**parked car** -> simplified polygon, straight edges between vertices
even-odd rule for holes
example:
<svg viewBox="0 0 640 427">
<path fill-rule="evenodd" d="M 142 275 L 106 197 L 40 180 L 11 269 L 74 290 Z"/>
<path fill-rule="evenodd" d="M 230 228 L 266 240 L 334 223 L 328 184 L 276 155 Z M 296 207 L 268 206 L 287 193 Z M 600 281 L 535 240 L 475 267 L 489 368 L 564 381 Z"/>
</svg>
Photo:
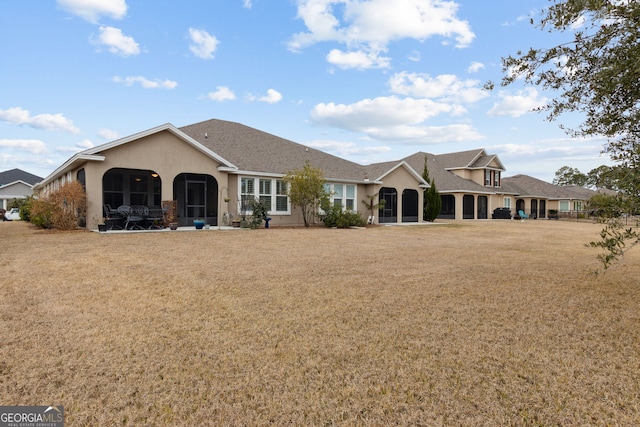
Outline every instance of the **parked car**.
<svg viewBox="0 0 640 427">
<path fill-rule="evenodd" d="M 12 208 L 5 213 L 5 218 L 8 220 L 19 220 L 21 219 L 20 215 L 20 211 L 19 208 Z"/>
</svg>

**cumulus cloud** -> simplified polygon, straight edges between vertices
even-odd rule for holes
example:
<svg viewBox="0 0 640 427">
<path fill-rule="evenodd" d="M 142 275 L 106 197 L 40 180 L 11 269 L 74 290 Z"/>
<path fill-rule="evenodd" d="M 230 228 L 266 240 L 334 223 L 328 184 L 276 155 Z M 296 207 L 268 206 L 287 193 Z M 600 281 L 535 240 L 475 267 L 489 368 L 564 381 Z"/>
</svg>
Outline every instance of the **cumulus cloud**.
<svg viewBox="0 0 640 427">
<path fill-rule="evenodd" d="M 470 73 L 475 73 L 485 68 L 485 65 L 484 64 L 480 62 L 475 61 L 471 63 L 467 70 Z"/>
<path fill-rule="evenodd" d="M 38 140 L 28 139 L 0 139 L 0 147 L 10 149 L 27 152 L 31 154 L 38 155 L 46 154 L 49 151 L 43 141 Z"/>
<path fill-rule="evenodd" d="M 65 10 L 86 20 L 93 23 L 97 22 L 101 16 L 106 16 L 115 19 L 121 19 L 126 15 L 127 7 L 125 0 L 57 0 L 58 6 Z"/>
<path fill-rule="evenodd" d="M 360 146 L 353 142 L 326 140 L 316 140 L 305 144 L 311 147 L 343 157 L 360 156 L 366 156 L 386 153 L 391 151 L 391 147 L 387 146 Z"/>
<path fill-rule="evenodd" d="M 6 110 L 0 110 L 0 120 L 18 125 L 25 125 L 33 128 L 53 131 L 56 130 L 74 133 L 78 133 L 81 131 L 76 127 L 75 127 L 72 121 L 61 114 L 41 114 L 32 116 L 29 111 L 19 107 L 14 107 Z"/>
<path fill-rule="evenodd" d="M 438 99 L 444 102 L 464 103 L 467 104 L 474 103 L 488 96 L 487 92 L 481 88 L 481 82 L 477 80 L 461 80 L 456 76 L 452 74 L 446 74 L 433 77 L 427 74 L 415 73 L 401 72 L 395 74 L 390 78 L 388 83 L 392 91 L 397 94 L 423 98 Z"/>
<path fill-rule="evenodd" d="M 138 44 L 132 37 L 124 35 L 121 29 L 108 26 L 99 26 L 99 36 L 91 41 L 96 45 L 100 46 L 102 45 L 107 47 L 108 51 L 114 54 L 126 57 L 140 54 L 140 49 Z"/>
<path fill-rule="evenodd" d="M 357 69 L 362 70 L 376 68 L 388 68 L 390 64 L 391 59 L 387 57 L 381 57 L 379 52 L 368 51 L 370 52 L 358 51 L 344 52 L 338 49 L 332 49 L 329 53 L 326 58 L 328 62 L 342 69 Z"/>
<path fill-rule="evenodd" d="M 109 129 L 103 128 L 102 128 L 98 130 L 98 135 L 101 139 L 108 140 L 114 140 L 119 138 L 119 134 L 117 131 Z"/>
<path fill-rule="evenodd" d="M 311 120 L 318 125 L 334 127 L 354 132 L 361 132 L 374 139 L 398 142 L 408 144 L 415 144 L 478 140 L 483 137 L 470 126 L 465 124 L 446 126 L 424 126 L 423 123 L 428 119 L 443 113 L 456 114 L 457 107 L 444 103 L 440 103 L 429 99 L 401 98 L 393 96 L 367 99 L 351 104 L 320 103 L 311 110 Z"/>
<path fill-rule="evenodd" d="M 189 28 L 189 35 L 191 42 L 189 48 L 192 53 L 196 56 L 203 59 L 214 59 L 214 53 L 217 49 L 219 42 L 215 36 L 209 34 L 207 31 L 193 28 Z"/>
<path fill-rule="evenodd" d="M 210 100 L 221 102 L 229 100 L 235 100 L 236 96 L 228 87 L 224 86 L 217 86 L 216 91 L 208 93 L 207 96 Z"/>
<path fill-rule="evenodd" d="M 265 102 L 268 104 L 276 104 L 281 101 L 282 101 L 282 94 L 276 90 L 274 89 L 268 89 L 266 95 L 258 97 L 253 97 L 251 98 L 261 102 Z"/>
<path fill-rule="evenodd" d="M 494 104 L 487 114 L 492 117 L 501 116 L 519 117 L 538 108 L 543 106 L 548 103 L 548 99 L 541 96 L 535 88 L 527 88 L 527 89 L 519 91 L 514 95 L 504 92 L 498 93 L 499 101 Z"/>
<path fill-rule="evenodd" d="M 121 83 L 127 86 L 132 86 L 137 83 L 141 85 L 144 89 L 166 89 L 170 90 L 177 87 L 177 82 L 173 81 L 167 79 L 163 80 L 158 79 L 150 80 L 142 76 L 128 76 L 126 77 L 114 76 L 112 80 L 117 83 Z"/>
<path fill-rule="evenodd" d="M 307 31 L 294 34 L 288 42 L 288 46 L 291 51 L 299 51 L 313 44 L 323 42 L 337 42 L 347 46 L 349 56 L 345 58 L 345 52 L 337 51 L 326 58 L 338 60 L 341 66 L 362 69 L 374 67 L 389 66 L 388 61 L 371 61 L 378 57 L 378 52 L 384 52 L 392 41 L 409 38 L 422 41 L 435 36 L 454 39 L 457 47 L 462 48 L 470 45 L 475 36 L 468 22 L 457 18 L 458 4 L 453 1 L 433 0 L 398 0 L 391 2 L 387 0 L 298 0 L 298 18 L 304 21 Z"/>
</svg>

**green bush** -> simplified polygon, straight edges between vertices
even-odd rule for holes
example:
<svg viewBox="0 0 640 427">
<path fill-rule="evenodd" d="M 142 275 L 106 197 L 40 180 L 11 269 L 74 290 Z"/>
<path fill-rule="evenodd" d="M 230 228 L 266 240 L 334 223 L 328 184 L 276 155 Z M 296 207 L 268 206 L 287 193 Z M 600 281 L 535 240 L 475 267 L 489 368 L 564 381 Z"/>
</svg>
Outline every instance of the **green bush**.
<svg viewBox="0 0 640 427">
<path fill-rule="evenodd" d="M 250 201 L 249 200 L 247 208 L 252 211 L 252 215 L 247 219 L 247 225 L 252 229 L 258 228 L 267 217 L 268 211 L 265 205 L 258 199 L 254 199 Z"/>
<path fill-rule="evenodd" d="M 364 226 L 366 222 L 359 213 L 355 212 L 351 209 L 344 210 L 339 206 L 333 206 L 324 206 L 323 209 L 325 213 L 320 217 L 326 227 L 347 228 L 353 226 Z"/>
</svg>

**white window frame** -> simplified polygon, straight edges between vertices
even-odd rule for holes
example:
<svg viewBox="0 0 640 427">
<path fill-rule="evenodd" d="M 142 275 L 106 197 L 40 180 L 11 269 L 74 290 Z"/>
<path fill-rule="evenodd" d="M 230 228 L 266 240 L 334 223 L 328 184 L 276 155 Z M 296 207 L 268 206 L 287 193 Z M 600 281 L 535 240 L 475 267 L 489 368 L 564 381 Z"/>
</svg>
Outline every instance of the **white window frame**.
<svg viewBox="0 0 640 427">
<path fill-rule="evenodd" d="M 280 178 L 244 176 L 239 177 L 240 184 L 238 188 L 238 212 L 241 212 L 243 196 L 252 196 L 261 200 L 270 199 L 270 202 L 267 208 L 268 215 L 291 215 L 291 204 L 288 194 L 277 194 L 278 188 L 282 189 L 282 185 L 286 186 Z M 277 201 L 278 197 L 287 197 L 287 205 L 287 211 L 277 211 L 278 206 Z M 253 193 L 243 193 L 243 182 L 252 182 L 253 188 Z M 246 214 L 251 214 L 252 210 L 246 210 Z M 269 192 L 264 192 L 267 188 Z"/>
<path fill-rule="evenodd" d="M 503 200 L 503 207 L 511 209 L 511 197 L 504 197 Z"/>
<path fill-rule="evenodd" d="M 341 183 L 325 183 L 325 191 L 329 192 L 330 203 L 332 206 L 336 206 L 339 203 L 343 211 L 346 211 L 349 204 L 348 202 L 351 201 L 352 209 L 353 212 L 358 212 L 357 203 L 356 205 L 357 195 L 357 185 L 353 184 Z M 341 189 L 339 198 L 335 196 L 337 195 L 336 187 L 340 187 Z M 351 187 L 353 190 L 353 197 L 349 197 L 350 189 Z"/>
</svg>

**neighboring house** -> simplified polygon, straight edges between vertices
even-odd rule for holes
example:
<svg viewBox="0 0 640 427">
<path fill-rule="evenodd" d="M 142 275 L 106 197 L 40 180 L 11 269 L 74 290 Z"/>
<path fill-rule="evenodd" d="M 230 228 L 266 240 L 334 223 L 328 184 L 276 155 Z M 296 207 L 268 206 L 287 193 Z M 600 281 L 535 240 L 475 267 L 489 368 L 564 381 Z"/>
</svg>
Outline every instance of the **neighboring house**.
<svg viewBox="0 0 640 427">
<path fill-rule="evenodd" d="M 14 169 L 3 172 L 0 172 L 0 208 L 7 210 L 9 202 L 14 199 L 26 198 L 32 195 L 34 185 L 43 180 L 43 178 L 18 169 Z"/>
<path fill-rule="evenodd" d="M 576 212 L 582 212 L 586 210 L 588 201 L 597 191 L 574 185 L 566 186 L 559 186 L 525 175 L 515 175 L 515 176 L 503 179 L 503 186 L 505 191 L 510 193 L 510 196 L 504 196 L 515 198 L 515 212 L 522 210 L 532 218 L 549 218 L 549 211 L 555 211 L 563 215 L 570 215 Z"/>
<path fill-rule="evenodd" d="M 366 217 L 370 214 L 362 202 L 370 195 L 376 195 L 386 203 L 377 212 L 374 223 L 396 223 L 423 222 L 423 190 L 430 186 L 421 176 L 426 156 L 429 174 L 443 198 L 442 218 L 463 219 L 478 219 L 491 218 L 492 210 L 498 207 L 514 207 L 521 190 L 511 186 L 504 188 L 502 174 L 506 170 L 497 156 L 488 154 L 482 149 L 439 155 L 420 152 L 404 159 L 364 166 L 238 123 L 213 119 L 180 128 L 166 124 L 77 153 L 36 186 L 36 190 L 46 193 L 69 181 L 78 180 L 84 185 L 87 195 L 87 226 L 94 229 L 103 216 L 104 206 L 137 205 L 158 206 L 175 201 L 179 225 L 191 225 L 196 218 L 205 219 L 210 225 L 218 225 L 226 212 L 236 216 L 243 214 L 246 200 L 257 197 L 267 205 L 272 225 L 302 225 L 303 221 L 300 211 L 291 205 L 283 178 L 289 171 L 302 169 L 306 162 L 323 171 L 333 204 L 356 210 Z"/>
</svg>

